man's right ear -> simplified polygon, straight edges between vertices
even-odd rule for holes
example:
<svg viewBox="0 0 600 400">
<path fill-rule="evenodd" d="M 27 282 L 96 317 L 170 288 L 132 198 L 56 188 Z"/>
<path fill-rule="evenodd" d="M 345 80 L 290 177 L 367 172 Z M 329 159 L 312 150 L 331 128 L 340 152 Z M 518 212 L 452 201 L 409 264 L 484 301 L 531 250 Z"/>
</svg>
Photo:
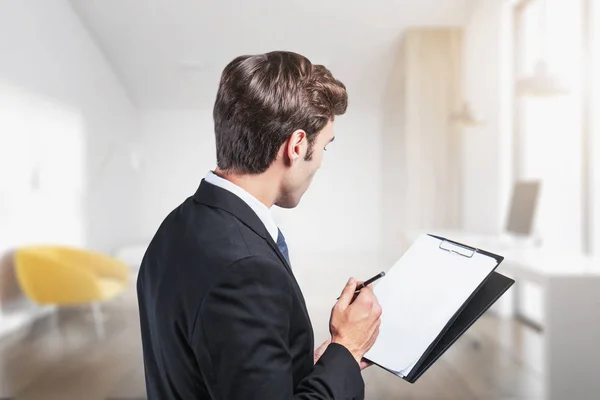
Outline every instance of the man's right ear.
<svg viewBox="0 0 600 400">
<path fill-rule="evenodd" d="M 292 163 L 299 159 L 304 158 L 304 155 L 308 149 L 308 141 L 306 132 L 300 129 L 295 131 L 294 131 L 286 142 L 286 146 L 285 152 L 286 156 L 290 161 Z"/>
</svg>

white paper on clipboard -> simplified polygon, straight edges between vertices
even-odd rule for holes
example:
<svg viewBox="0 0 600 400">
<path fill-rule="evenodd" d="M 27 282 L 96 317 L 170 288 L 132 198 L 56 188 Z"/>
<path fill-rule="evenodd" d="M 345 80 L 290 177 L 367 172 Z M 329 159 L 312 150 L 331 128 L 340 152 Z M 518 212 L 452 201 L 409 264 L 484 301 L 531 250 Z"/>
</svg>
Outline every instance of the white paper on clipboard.
<svg viewBox="0 0 600 400">
<path fill-rule="evenodd" d="M 499 263 L 494 258 L 428 235 L 421 235 L 374 288 L 374 292 L 383 310 L 379 337 L 373 347 L 364 357 L 400 376 L 407 376 L 429 347 L 456 313 Z"/>
</svg>

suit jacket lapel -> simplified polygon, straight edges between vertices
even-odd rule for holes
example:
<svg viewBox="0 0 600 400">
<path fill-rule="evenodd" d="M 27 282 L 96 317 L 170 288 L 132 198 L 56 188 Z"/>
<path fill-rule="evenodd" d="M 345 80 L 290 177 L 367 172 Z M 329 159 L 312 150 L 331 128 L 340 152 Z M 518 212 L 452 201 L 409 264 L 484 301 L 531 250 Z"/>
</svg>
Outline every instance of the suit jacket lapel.
<svg viewBox="0 0 600 400">
<path fill-rule="evenodd" d="M 248 204 L 234 194 L 224 189 L 207 182 L 203 179 L 198 189 L 194 195 L 194 200 L 198 202 L 212 207 L 221 209 L 233 215 L 266 241 L 275 252 L 284 265 L 287 271 L 294 276 L 290 266 L 260 219 Z"/>
</svg>

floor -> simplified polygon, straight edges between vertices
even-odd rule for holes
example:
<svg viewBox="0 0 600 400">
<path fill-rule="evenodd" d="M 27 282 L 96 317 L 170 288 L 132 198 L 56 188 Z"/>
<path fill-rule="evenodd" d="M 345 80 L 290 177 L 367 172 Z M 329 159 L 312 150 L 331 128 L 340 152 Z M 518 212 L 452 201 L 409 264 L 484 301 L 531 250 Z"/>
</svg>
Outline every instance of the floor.
<svg viewBox="0 0 600 400">
<path fill-rule="evenodd" d="M 105 307 L 106 339 L 97 339 L 89 310 L 84 309 L 62 310 L 56 318 L 51 317 L 40 320 L 27 329 L 0 340 L 0 399 L 39 400 L 133 400 L 144 399 L 144 380 L 135 295 L 132 289 L 123 297 Z M 543 337 L 539 333 L 512 319 L 500 319 L 489 314 L 480 319 L 416 384 L 410 384 L 376 367 L 372 367 L 363 372 L 366 384 L 366 400 L 418 399 L 483 399 L 488 400 L 505 399 L 542 400 L 542 355 Z M 327 315 L 317 315 L 313 320 L 325 320 Z"/>
</svg>

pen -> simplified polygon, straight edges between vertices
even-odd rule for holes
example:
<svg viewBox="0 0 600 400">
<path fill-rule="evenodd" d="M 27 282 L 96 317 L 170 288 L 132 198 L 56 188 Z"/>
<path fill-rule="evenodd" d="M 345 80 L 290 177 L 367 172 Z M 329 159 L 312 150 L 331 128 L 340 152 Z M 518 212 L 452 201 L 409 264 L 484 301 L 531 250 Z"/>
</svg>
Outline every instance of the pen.
<svg viewBox="0 0 600 400">
<path fill-rule="evenodd" d="M 354 298 L 357 296 L 359 291 L 368 285 L 372 283 L 385 276 L 385 271 L 384 273 L 383 271 L 378 274 L 364 282 L 357 286 L 355 290 Z"/>
</svg>

